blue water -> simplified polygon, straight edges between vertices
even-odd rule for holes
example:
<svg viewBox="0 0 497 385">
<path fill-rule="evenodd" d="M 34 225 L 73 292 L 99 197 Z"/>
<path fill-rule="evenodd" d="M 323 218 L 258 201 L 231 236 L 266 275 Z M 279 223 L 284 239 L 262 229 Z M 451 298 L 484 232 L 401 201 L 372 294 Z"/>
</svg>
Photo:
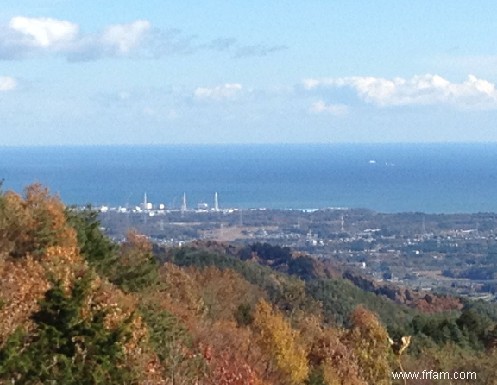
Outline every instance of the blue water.
<svg viewBox="0 0 497 385">
<path fill-rule="evenodd" d="M 136 205 L 143 200 L 143 193 L 147 192 L 149 201 L 179 208 L 183 193 L 187 195 L 188 205 L 192 207 L 203 201 L 212 205 L 214 193 L 218 192 L 220 207 L 306 209 L 333 207 L 366 208 L 384 212 L 420 211 L 445 213 L 464 212 L 497 211 L 497 144 L 401 144 L 353 145 L 264 145 L 112 147 L 58 147 L 0 148 L 0 178 L 4 179 L 3 190 L 11 189 L 20 192 L 29 183 L 40 182 L 59 195 L 67 204 L 122 205 Z"/>
</svg>

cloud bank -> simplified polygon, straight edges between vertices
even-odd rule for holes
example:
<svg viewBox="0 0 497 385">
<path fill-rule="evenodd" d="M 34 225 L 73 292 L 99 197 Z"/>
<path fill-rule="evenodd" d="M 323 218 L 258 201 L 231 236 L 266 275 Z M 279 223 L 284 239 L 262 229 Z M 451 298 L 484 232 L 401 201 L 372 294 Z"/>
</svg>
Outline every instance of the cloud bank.
<svg viewBox="0 0 497 385">
<path fill-rule="evenodd" d="M 43 55 L 61 55 L 72 61 L 94 60 L 105 57 L 126 57 L 133 56 L 155 58 L 177 54 L 189 54 L 203 50 L 207 50 L 231 53 L 232 57 L 265 56 L 286 48 L 285 46 L 260 44 L 252 45 L 241 45 L 233 38 L 221 38 L 206 42 L 197 42 L 196 36 L 187 35 L 178 29 L 162 30 L 153 27 L 148 20 L 136 20 L 130 23 L 109 25 L 98 33 L 88 34 L 81 33 L 79 25 L 69 21 L 50 18 L 32 18 L 21 16 L 17 16 L 10 19 L 9 23 L 0 27 L 0 59 L 10 60 Z"/>
<path fill-rule="evenodd" d="M 150 23 L 144 20 L 139 20 L 126 24 L 118 24 L 109 26 L 99 33 L 90 35 L 81 35 L 79 25 L 67 21 L 48 18 L 30 18 L 20 16 L 12 18 L 7 27 L 0 28 L 0 59 L 16 59 L 38 55 L 61 54 L 72 60 L 82 60 L 93 59 L 101 57 L 124 56 L 133 54 L 145 40 L 151 28 Z"/>
<path fill-rule="evenodd" d="M 473 75 L 469 75 L 467 79 L 460 83 L 453 83 L 438 75 L 424 74 L 407 79 L 398 77 L 391 79 L 375 77 L 350 77 L 315 79 L 307 79 L 302 83 L 306 91 L 347 88 L 352 89 L 362 101 L 381 107 L 418 105 L 450 105 L 462 108 L 493 109 L 497 108 L 497 91 L 494 84 L 484 79 L 480 79 Z"/>
</svg>

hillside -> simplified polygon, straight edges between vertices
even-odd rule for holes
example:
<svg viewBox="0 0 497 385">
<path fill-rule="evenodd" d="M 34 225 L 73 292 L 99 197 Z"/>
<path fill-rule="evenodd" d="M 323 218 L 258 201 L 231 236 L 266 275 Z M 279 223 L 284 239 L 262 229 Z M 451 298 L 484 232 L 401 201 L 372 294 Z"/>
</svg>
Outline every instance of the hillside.
<svg viewBox="0 0 497 385">
<path fill-rule="evenodd" d="M 490 305 L 468 303 L 450 310 L 431 313 L 397 303 L 381 293 L 363 290 L 316 260 L 272 245 L 253 245 L 241 249 L 218 243 L 196 243 L 180 248 L 157 248 L 145 237 L 130 230 L 124 242 L 115 245 L 101 231 L 95 212 L 70 210 L 41 185 L 27 187 L 23 196 L 10 192 L 0 193 L 0 384 L 203 384 L 208 385 L 283 384 L 333 385 L 338 384 L 404 384 L 403 380 L 394 380 L 390 372 L 398 370 L 473 371 L 478 378 L 457 383 L 492 384 L 497 367 L 497 311 Z M 450 384 L 443 380 L 408 380 L 410 384 Z M 400 353 L 401 336 L 412 336 L 408 350 Z"/>
</svg>

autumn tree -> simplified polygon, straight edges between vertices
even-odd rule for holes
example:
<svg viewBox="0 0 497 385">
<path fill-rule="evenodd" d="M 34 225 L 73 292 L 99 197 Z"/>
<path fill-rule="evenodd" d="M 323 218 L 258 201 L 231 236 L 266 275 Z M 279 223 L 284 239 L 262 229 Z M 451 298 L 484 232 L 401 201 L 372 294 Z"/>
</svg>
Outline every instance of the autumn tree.
<svg viewBox="0 0 497 385">
<path fill-rule="evenodd" d="M 66 288 L 74 277 L 74 273 L 81 268 L 84 264 L 77 251 L 75 233 L 65 220 L 64 206 L 57 197 L 50 195 L 46 189 L 37 184 L 26 188 L 24 198 L 13 192 L 0 193 L 0 304 L 0 347 L 7 337 L 18 327 L 26 331 L 30 324 L 29 318 L 38 308 L 38 302 L 50 287 L 49 281 L 50 277 L 62 280 Z"/>
<path fill-rule="evenodd" d="M 80 244 L 76 237 L 76 232 L 69 223 L 64 206 L 57 197 L 49 195 L 47 190 L 38 185 L 27 187 L 24 197 L 11 192 L 0 194 L 0 383 L 40 384 L 55 381 L 62 384 L 128 384 L 147 380 L 159 385 L 164 383 L 160 376 L 160 365 L 148 342 L 148 330 L 136 312 L 135 298 L 125 294 L 105 279 L 101 279 L 80 253 Z M 140 273 L 128 280 L 140 284 L 144 275 Z M 142 254 L 149 256 L 137 241 L 136 249 Z"/>
<path fill-rule="evenodd" d="M 281 314 L 274 310 L 270 304 L 262 299 L 257 305 L 255 310 L 253 326 L 257 334 L 257 340 L 262 351 L 266 354 L 268 361 L 268 374 L 273 371 L 280 375 L 285 383 L 290 384 L 302 384 L 308 376 L 309 370 L 304 347 L 300 344 L 298 332 L 294 330 Z M 274 370 L 271 370 L 271 366 L 274 366 Z"/>
<path fill-rule="evenodd" d="M 350 317 L 351 327 L 341 340 L 354 351 L 359 367 L 361 377 L 369 384 L 387 385 L 391 383 L 391 370 L 390 366 L 391 356 L 391 349 L 388 335 L 385 329 L 381 324 L 376 315 L 361 306 L 355 308 Z"/>
<path fill-rule="evenodd" d="M 0 250 L 10 256 L 18 258 L 28 255 L 41 256 L 50 246 L 75 247 L 77 243 L 74 230 L 67 224 L 64 206 L 58 197 L 50 195 L 47 189 L 38 184 L 33 184 L 25 189 L 24 198 L 13 192 L 4 193 L 0 200 Z"/>
<path fill-rule="evenodd" d="M 360 374 L 359 366 L 354 351 L 341 341 L 346 330 L 323 325 L 322 319 L 312 315 L 305 317 L 299 321 L 298 327 L 306 343 L 308 354 L 308 361 L 312 368 L 308 383 L 312 385 L 366 385 L 365 381 L 360 378 Z"/>
<path fill-rule="evenodd" d="M 118 328 L 109 329 L 105 327 L 105 311 L 101 310 L 93 313 L 89 319 L 80 318 L 80 312 L 90 289 L 91 277 L 87 275 L 76 282 L 68 296 L 59 282 L 55 282 L 52 288 L 47 291 L 40 305 L 40 309 L 31 316 L 34 323 L 36 332 L 27 334 L 20 330 L 11 335 L 0 352 L 0 376 L 25 384 L 47 383 L 51 381 L 62 384 L 120 384 L 131 383 L 133 372 L 124 370 L 122 366 L 124 356 L 121 343 L 126 339 L 126 324 L 120 324 Z"/>
<path fill-rule="evenodd" d="M 46 291 L 50 288 L 50 284 L 46 276 L 46 271 L 40 262 L 30 257 L 20 260 L 2 260 L 0 257 L 0 349 L 9 336 L 17 329 L 21 329 L 27 331 L 31 325 L 30 317 L 39 307 L 38 302 L 43 296 Z"/>
</svg>

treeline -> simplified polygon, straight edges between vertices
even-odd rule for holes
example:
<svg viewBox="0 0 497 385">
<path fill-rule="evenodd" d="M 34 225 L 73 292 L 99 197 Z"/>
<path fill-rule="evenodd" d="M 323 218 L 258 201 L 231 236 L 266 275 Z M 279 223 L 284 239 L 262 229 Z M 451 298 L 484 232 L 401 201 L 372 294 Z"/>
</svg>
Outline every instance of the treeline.
<svg viewBox="0 0 497 385">
<path fill-rule="evenodd" d="M 27 188 L 23 196 L 10 192 L 0 193 L 0 384 L 141 384 L 270 385 L 393 384 L 391 370 L 477 371 L 478 377 L 472 384 L 491 384 L 497 371 L 495 312 L 480 304 L 469 304 L 460 312 L 426 315 L 362 290 L 328 272 L 307 255 L 292 255 L 291 250 L 259 244 L 248 246 L 238 251 L 212 250 L 193 247 L 154 250 L 146 237 L 131 231 L 123 243 L 116 245 L 103 235 L 95 212 L 68 209 L 42 186 L 36 185 Z M 412 335 L 411 345 L 402 347 L 400 336 Z"/>
</svg>

